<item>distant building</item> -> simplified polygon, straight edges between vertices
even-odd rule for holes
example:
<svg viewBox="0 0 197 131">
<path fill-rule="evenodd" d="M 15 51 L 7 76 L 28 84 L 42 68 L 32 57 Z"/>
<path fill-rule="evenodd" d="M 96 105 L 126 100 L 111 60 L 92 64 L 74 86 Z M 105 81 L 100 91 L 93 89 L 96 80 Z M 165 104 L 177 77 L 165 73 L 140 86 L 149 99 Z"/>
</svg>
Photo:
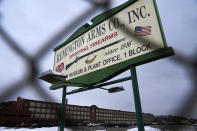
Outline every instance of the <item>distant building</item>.
<svg viewBox="0 0 197 131">
<path fill-rule="evenodd" d="M 45 122 L 52 123 L 56 125 L 59 121 L 60 119 L 61 109 L 61 105 L 60 103 L 56 103 L 41 101 L 25 99 L 19 97 L 18 96 L 17 101 L 7 102 L 0 102 L 0 125 L 4 125 L 12 123 L 13 124 L 19 124 L 27 122 L 30 123 Z M 136 113 L 134 112 L 122 111 L 118 110 L 114 110 L 99 108 L 95 105 L 89 106 L 91 107 L 86 106 L 82 106 L 72 105 L 68 104 L 66 107 L 65 120 L 65 124 L 82 123 L 109 123 L 107 122 L 116 123 L 136 123 Z M 155 121 L 155 117 L 151 114 L 149 114 L 143 113 L 143 116 L 145 123 L 151 123 Z"/>
</svg>

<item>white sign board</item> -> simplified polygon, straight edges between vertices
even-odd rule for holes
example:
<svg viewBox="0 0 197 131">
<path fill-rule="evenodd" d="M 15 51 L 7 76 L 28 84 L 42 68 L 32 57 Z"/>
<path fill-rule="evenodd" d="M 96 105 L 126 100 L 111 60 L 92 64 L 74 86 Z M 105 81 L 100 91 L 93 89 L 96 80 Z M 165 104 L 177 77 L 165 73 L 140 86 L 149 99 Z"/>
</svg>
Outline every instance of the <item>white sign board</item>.
<svg viewBox="0 0 197 131">
<path fill-rule="evenodd" d="M 163 42 L 158 20 L 156 14 L 153 0 L 139 0 L 125 8 L 113 16 L 99 24 L 93 28 L 64 46 L 55 51 L 54 71 L 55 71 L 68 76 L 67 79 L 68 80 L 105 68 L 116 64 L 136 57 L 153 51 L 165 47 Z"/>
</svg>

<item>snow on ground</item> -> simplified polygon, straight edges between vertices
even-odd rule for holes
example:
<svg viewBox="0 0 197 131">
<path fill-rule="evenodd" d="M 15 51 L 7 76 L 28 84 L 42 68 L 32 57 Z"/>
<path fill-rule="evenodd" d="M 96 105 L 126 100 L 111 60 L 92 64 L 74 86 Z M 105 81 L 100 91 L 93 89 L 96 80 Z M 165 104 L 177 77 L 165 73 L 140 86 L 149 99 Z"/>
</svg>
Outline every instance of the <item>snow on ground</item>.
<svg viewBox="0 0 197 131">
<path fill-rule="evenodd" d="M 31 129 L 29 128 L 14 128 L 0 127 L 0 131 L 58 131 L 58 127 L 50 127 L 36 128 Z M 154 128 L 147 126 L 145 126 L 145 131 L 162 131 L 160 129 Z M 137 128 L 133 128 L 128 130 L 126 131 L 138 131 L 138 129 Z M 74 131 L 71 129 L 65 128 L 64 131 Z M 96 131 L 100 131 L 102 130 L 98 130 Z M 103 129 L 102 131 L 104 131 Z"/>
<path fill-rule="evenodd" d="M 14 128 L 0 127 L 0 131 L 58 131 L 58 127 L 49 127 L 35 128 L 29 129 L 31 128 Z M 65 128 L 64 131 L 71 131 L 73 130 L 69 129 Z"/>
<path fill-rule="evenodd" d="M 160 129 L 154 128 L 147 126 L 145 126 L 145 131 L 162 131 Z M 138 131 L 138 128 L 133 128 L 128 130 L 126 131 Z"/>
</svg>

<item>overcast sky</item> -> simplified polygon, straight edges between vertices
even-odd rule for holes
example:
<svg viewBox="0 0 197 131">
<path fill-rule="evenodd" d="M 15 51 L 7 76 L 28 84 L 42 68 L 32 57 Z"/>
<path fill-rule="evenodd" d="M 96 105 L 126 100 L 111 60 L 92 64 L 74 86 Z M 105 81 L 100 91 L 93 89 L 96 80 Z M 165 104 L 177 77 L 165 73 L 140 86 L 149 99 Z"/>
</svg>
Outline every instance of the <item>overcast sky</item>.
<svg viewBox="0 0 197 131">
<path fill-rule="evenodd" d="M 26 53 L 30 55 L 35 55 L 40 48 L 44 46 L 43 44 L 65 26 L 70 24 L 85 11 L 91 8 L 91 4 L 85 0 L 61 0 L 57 1 L 47 0 L 19 0 L 15 1 L 11 0 L 2 0 L 0 3 L 0 26 L 9 33 L 10 36 L 17 42 L 19 47 L 25 50 Z M 176 62 L 173 58 L 167 58 L 142 65 L 137 67 L 137 72 L 143 112 L 158 115 L 176 114 L 182 104 L 187 105 L 184 101 L 187 97 L 189 97 L 194 83 L 191 79 L 192 74 L 192 70 L 180 62 Z M 197 15 L 196 11 L 197 7 L 197 2 L 194 0 L 156 0 L 157 2 L 162 22 L 168 45 L 174 48 L 176 52 L 184 56 L 187 60 L 191 60 L 195 59 L 195 55 L 197 48 L 196 35 L 197 37 L 197 28 L 196 24 L 197 20 Z M 119 84 L 125 86 L 125 91 L 120 93 L 110 94 L 103 90 L 97 89 L 89 91 L 68 96 L 68 103 L 71 104 L 87 106 L 94 105 L 103 108 L 120 110 L 135 111 L 132 88 L 131 81 L 127 81 Z M 8 86 L 23 79 L 28 70 L 26 62 L 10 48 L 0 35 L 0 57 L 1 61 L 0 84 L 0 92 L 5 91 Z M 44 100 L 39 96 L 37 91 L 32 88 L 25 86 L 26 87 L 17 92 L 8 100 L 15 100 L 19 96 L 28 99 Z M 53 48 L 51 48 L 38 64 L 40 68 L 40 73 L 49 69 L 52 69 L 54 56 Z M 53 97 L 54 101 L 61 102 L 62 90 L 50 91 L 49 88 L 50 84 L 40 81 L 45 91 Z M 126 0 L 112 0 L 111 8 L 126 2 Z M 130 75 L 130 71 L 127 71 L 112 79 L 114 80 Z M 84 21 L 87 21 L 103 11 L 99 10 Z M 191 115 L 197 117 L 197 113 L 194 109 Z M 86 22 L 82 21 L 81 20 L 80 25 L 76 26 L 77 29 Z M 65 35 L 65 37 L 61 41 L 66 40 L 71 33 Z M 68 87 L 68 91 L 76 88 L 74 87 Z M 62 42 L 60 42 L 53 46 L 55 47 Z M 194 100 L 193 103 L 197 103 Z"/>
</svg>

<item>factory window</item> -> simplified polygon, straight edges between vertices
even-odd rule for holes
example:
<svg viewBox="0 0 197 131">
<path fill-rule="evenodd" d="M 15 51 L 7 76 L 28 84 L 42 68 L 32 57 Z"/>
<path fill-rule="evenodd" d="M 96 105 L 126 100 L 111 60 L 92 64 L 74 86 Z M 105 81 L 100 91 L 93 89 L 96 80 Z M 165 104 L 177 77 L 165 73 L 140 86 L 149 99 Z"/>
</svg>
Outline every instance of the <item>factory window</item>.
<svg viewBox="0 0 197 131">
<path fill-rule="evenodd" d="M 30 106 L 35 107 L 35 102 L 30 102 Z"/>
<path fill-rule="evenodd" d="M 55 116 L 56 115 L 51 115 L 51 119 L 52 117 L 54 120 Z"/>
<path fill-rule="evenodd" d="M 58 103 L 57 108 L 60 108 L 62 106 L 59 104 Z"/>
<path fill-rule="evenodd" d="M 45 118 L 45 115 L 43 114 L 41 114 L 41 118 Z"/>
<path fill-rule="evenodd" d="M 35 114 L 35 118 L 39 118 L 39 114 Z"/>
<path fill-rule="evenodd" d="M 42 104 L 42 107 L 45 108 L 46 106 L 46 104 Z"/>
<path fill-rule="evenodd" d="M 37 107 L 41 107 L 41 103 L 37 103 L 36 105 Z"/>
<path fill-rule="evenodd" d="M 76 110 L 76 108 L 77 107 L 73 106 L 73 110 Z"/>
<path fill-rule="evenodd" d="M 80 108 L 81 107 L 76 107 L 76 111 L 77 109 L 79 112 Z"/>
<path fill-rule="evenodd" d="M 51 108 L 51 104 L 47 104 L 47 108 Z"/>
<path fill-rule="evenodd" d="M 34 108 L 29 108 L 29 112 L 30 111 L 34 112 Z"/>
<path fill-rule="evenodd" d="M 50 113 L 50 109 L 47 109 L 46 112 L 49 113 Z"/>
<path fill-rule="evenodd" d="M 56 108 L 56 105 L 54 104 L 52 104 L 52 108 Z"/>
<path fill-rule="evenodd" d="M 47 114 L 46 117 L 48 120 L 50 117 L 50 115 Z"/>
<path fill-rule="evenodd" d="M 40 112 L 40 108 L 34 108 L 36 109 L 35 112 Z"/>
<path fill-rule="evenodd" d="M 41 109 L 42 114 L 43 113 L 46 113 L 46 109 Z"/>
<path fill-rule="evenodd" d="M 51 113 L 56 113 L 56 110 L 51 110 Z"/>
</svg>

